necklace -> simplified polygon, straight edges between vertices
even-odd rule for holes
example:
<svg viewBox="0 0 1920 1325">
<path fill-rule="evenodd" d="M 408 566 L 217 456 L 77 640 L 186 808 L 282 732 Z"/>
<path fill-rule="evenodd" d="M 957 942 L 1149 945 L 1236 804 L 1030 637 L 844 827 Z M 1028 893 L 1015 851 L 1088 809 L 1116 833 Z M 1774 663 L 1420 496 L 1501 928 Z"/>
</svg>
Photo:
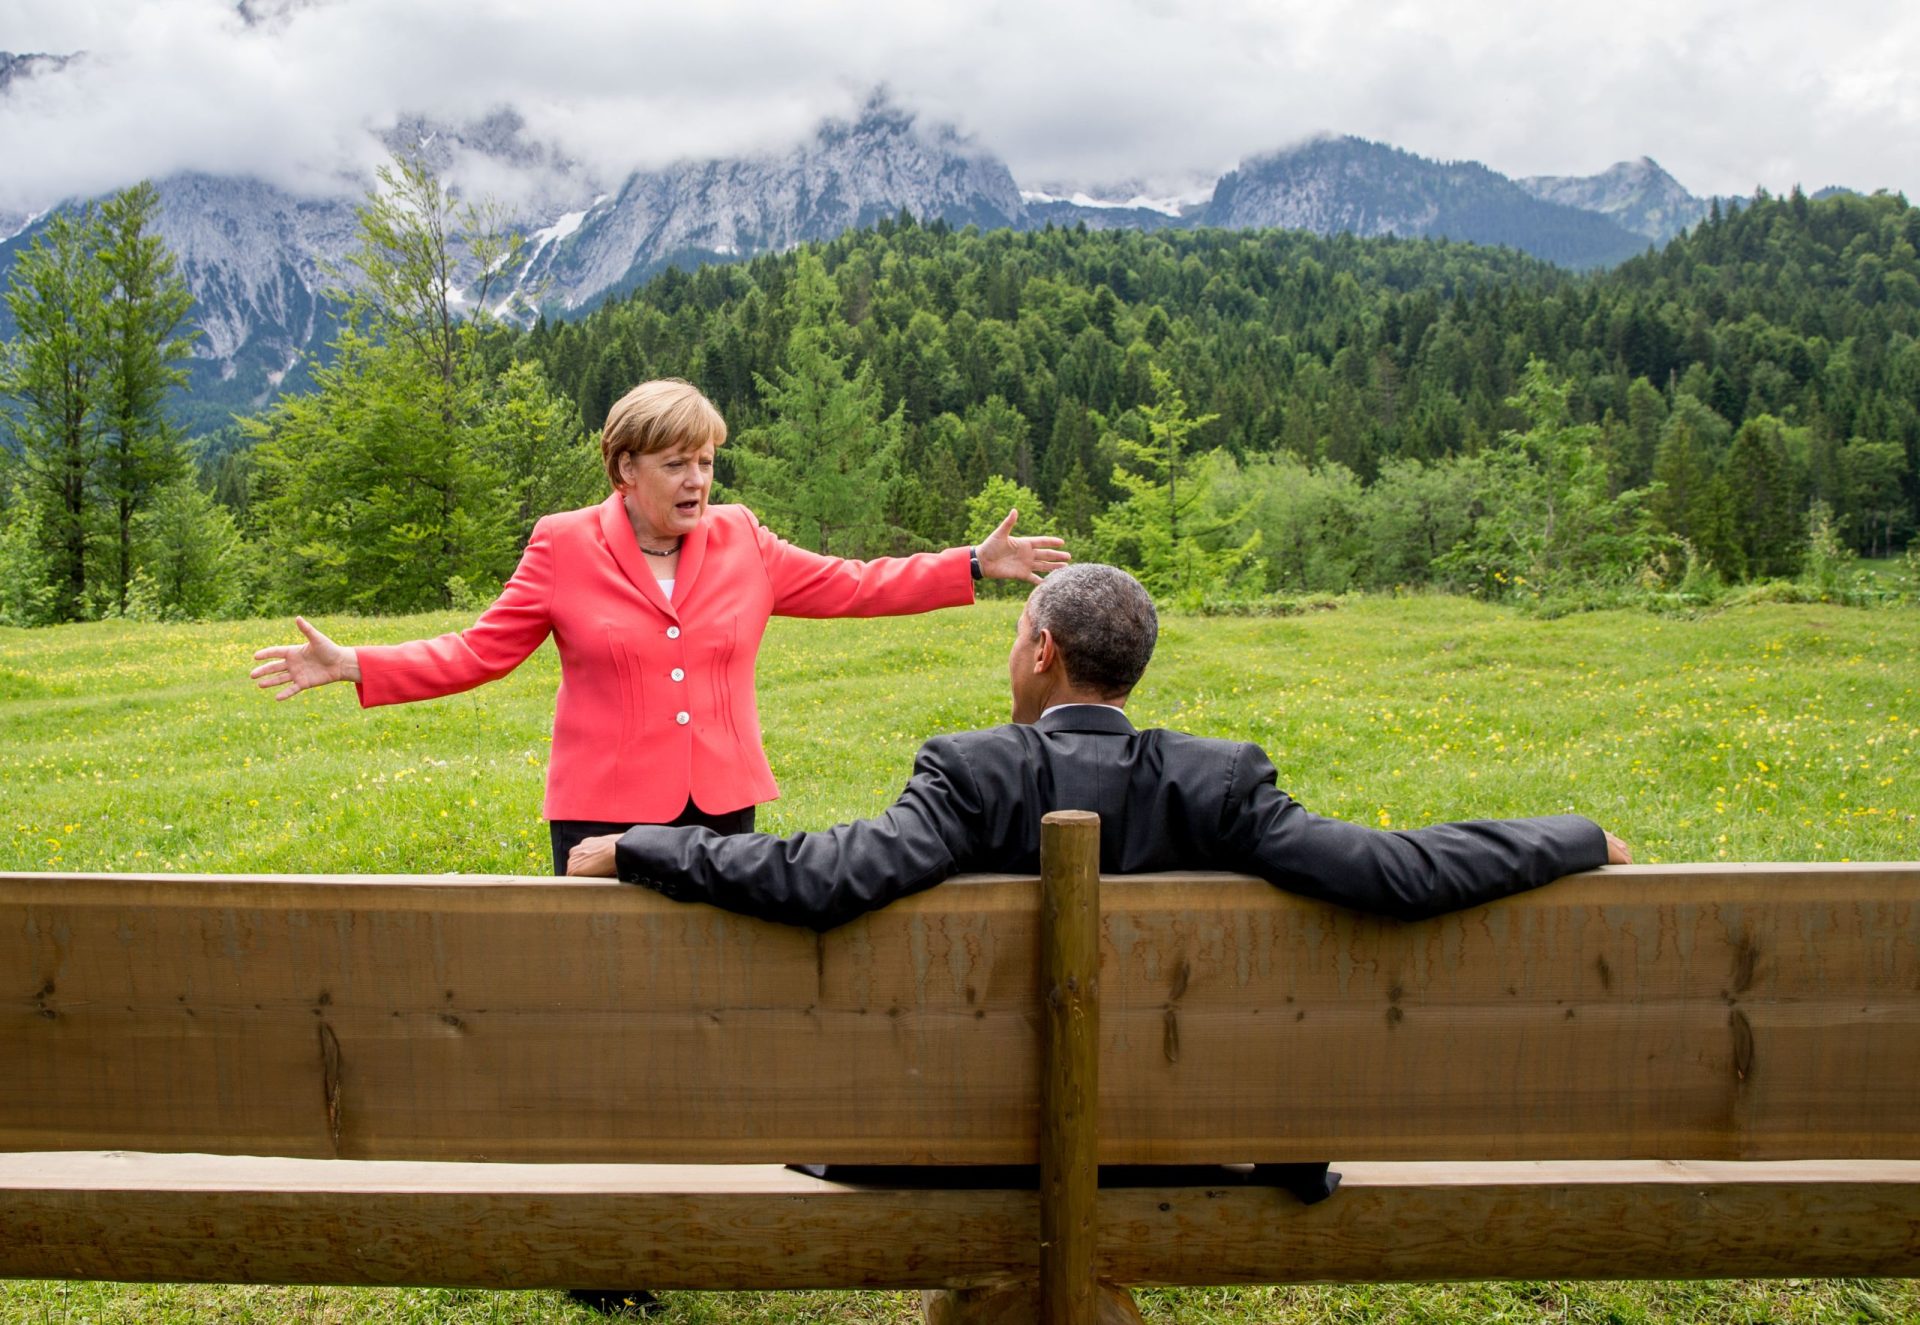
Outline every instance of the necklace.
<svg viewBox="0 0 1920 1325">
<path fill-rule="evenodd" d="M 654 550 L 641 544 L 637 545 L 643 553 L 650 556 L 663 558 L 674 556 L 680 549 L 681 539 L 677 538 L 673 547 L 665 550 Z"/>
</svg>

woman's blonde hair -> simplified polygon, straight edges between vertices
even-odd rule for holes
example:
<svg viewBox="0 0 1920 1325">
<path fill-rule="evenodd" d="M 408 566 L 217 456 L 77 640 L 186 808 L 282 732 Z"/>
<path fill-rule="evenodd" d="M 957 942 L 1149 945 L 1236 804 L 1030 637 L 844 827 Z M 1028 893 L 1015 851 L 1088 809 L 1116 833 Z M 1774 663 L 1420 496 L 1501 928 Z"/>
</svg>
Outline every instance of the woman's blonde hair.
<svg viewBox="0 0 1920 1325">
<path fill-rule="evenodd" d="M 639 384 L 611 406 L 602 434 L 603 461 L 611 483 L 617 488 L 620 484 L 620 459 L 625 454 L 640 455 L 723 444 L 727 434 L 726 423 L 712 403 L 693 385 L 681 379 L 660 379 Z"/>
</svg>

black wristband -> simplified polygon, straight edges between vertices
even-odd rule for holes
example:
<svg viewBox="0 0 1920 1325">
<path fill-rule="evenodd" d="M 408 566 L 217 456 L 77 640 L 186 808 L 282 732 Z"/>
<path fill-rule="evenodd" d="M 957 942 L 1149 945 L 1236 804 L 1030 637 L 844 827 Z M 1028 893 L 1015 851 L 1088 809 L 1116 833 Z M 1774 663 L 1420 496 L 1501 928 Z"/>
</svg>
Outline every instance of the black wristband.
<svg viewBox="0 0 1920 1325">
<path fill-rule="evenodd" d="M 969 549 L 970 566 L 971 576 L 974 581 L 980 581 L 984 579 L 977 547 Z"/>
</svg>

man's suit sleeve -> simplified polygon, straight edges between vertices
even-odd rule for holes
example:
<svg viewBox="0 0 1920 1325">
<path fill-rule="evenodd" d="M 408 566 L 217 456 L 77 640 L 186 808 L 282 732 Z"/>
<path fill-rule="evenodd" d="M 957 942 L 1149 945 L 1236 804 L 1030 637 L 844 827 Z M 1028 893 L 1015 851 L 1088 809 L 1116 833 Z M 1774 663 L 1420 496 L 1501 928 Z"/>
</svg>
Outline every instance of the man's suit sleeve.
<svg viewBox="0 0 1920 1325">
<path fill-rule="evenodd" d="M 1311 814 L 1278 788 L 1275 767 L 1257 746 L 1245 745 L 1236 759 L 1225 804 L 1220 836 L 1224 867 L 1260 876 L 1285 889 L 1373 913 L 1411 921 L 1474 906 L 1606 863 L 1607 851 L 1603 830 L 1585 817 L 1569 815 L 1513 820 L 1450 823 L 1416 830 L 1389 832 Z"/>
<path fill-rule="evenodd" d="M 953 876 L 968 852 L 969 826 L 980 819 L 980 794 L 962 753 L 950 738 L 934 738 L 921 747 L 910 782 L 892 806 L 880 816 L 815 832 L 800 832 L 784 837 L 761 834 L 723 836 L 705 828 L 635 827 L 623 835 L 616 847 L 616 874 L 622 881 L 645 884 L 673 900 L 706 902 L 741 914 L 825 931 Z"/>
</svg>

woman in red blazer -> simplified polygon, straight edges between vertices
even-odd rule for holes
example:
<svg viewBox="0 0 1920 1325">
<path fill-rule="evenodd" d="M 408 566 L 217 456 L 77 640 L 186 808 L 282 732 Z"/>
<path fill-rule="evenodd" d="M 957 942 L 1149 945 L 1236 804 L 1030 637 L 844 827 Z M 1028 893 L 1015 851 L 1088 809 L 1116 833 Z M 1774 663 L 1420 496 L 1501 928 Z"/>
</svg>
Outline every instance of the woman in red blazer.
<svg viewBox="0 0 1920 1325">
<path fill-rule="evenodd" d="M 567 853 L 578 841 L 643 823 L 702 824 L 726 833 L 752 830 L 755 805 L 779 795 L 761 744 L 755 692 L 755 660 L 770 616 L 824 617 L 910 614 L 972 602 L 977 578 L 1037 579 L 1070 559 L 1057 538 L 1012 538 L 1014 511 L 980 547 L 863 562 L 817 555 L 778 539 L 743 506 L 708 504 L 715 448 L 725 440 L 725 423 L 704 395 L 684 381 L 643 383 L 614 405 L 603 433 L 603 455 L 614 493 L 597 507 L 546 516 L 537 523 L 519 566 L 495 603 L 466 631 L 395 646 L 342 647 L 298 617 L 305 644 L 262 648 L 251 676 L 282 699 L 329 681 L 352 680 L 365 707 L 457 693 L 507 674 L 552 634 L 563 665 L 543 814 L 550 823 L 556 873 L 565 874 Z"/>
</svg>

